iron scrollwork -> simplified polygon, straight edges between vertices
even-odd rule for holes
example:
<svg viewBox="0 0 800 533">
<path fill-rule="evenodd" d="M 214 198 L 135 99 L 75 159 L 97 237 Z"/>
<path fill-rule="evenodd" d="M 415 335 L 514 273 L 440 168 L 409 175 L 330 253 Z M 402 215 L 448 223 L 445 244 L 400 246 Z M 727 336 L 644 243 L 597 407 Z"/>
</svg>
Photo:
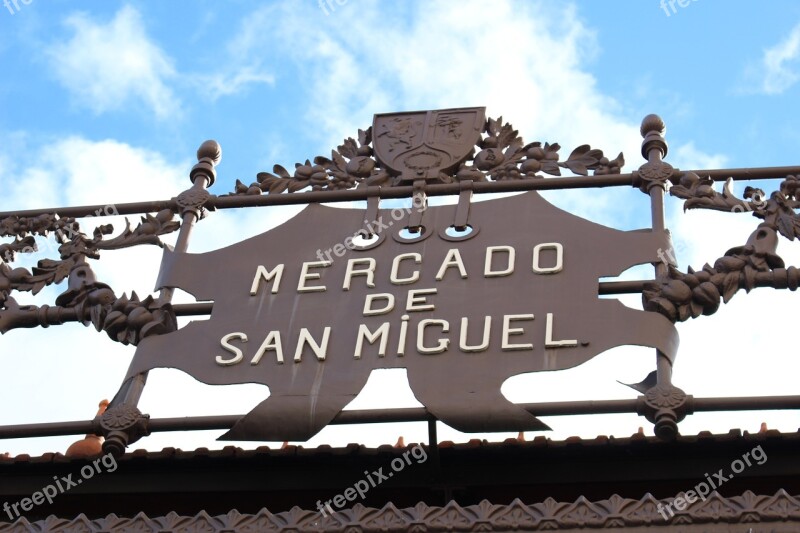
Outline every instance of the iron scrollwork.
<svg viewBox="0 0 800 533">
<path fill-rule="evenodd" d="M 4 332 L 17 327 L 47 326 L 62 323 L 70 316 L 87 325 L 91 323 L 100 331 L 105 331 L 113 340 L 126 344 L 136 344 L 145 336 L 174 330 L 177 326 L 171 306 L 158 304 L 151 296 L 142 301 L 133 293 L 130 298 L 124 295 L 118 298 L 109 286 L 97 281 L 87 259 L 99 259 L 101 250 L 115 250 L 144 244 L 164 246 L 161 236 L 176 231 L 180 226 L 172 209 L 165 209 L 154 215 L 145 214 L 134 229 L 126 218 L 125 228 L 113 238 L 113 226 L 109 224 L 96 227 L 91 238 L 81 231 L 80 226 L 74 218 L 45 214 L 34 217 L 11 216 L 0 220 L 0 236 L 13 236 L 16 240 L 0 247 L 3 260 L 0 264 L 0 331 Z M 23 267 L 12 268 L 8 263 L 15 261 L 17 253 L 33 253 L 38 251 L 34 236 L 48 237 L 52 234 L 58 243 L 59 260 L 43 258 L 30 270 Z M 10 295 L 12 291 L 28 291 L 36 295 L 46 286 L 58 284 L 68 279 L 68 289 L 56 298 L 55 306 L 20 306 Z"/>
<path fill-rule="evenodd" d="M 671 195 L 684 200 L 684 209 L 706 209 L 729 212 L 748 212 L 762 220 L 745 245 L 732 248 L 711 265 L 707 264 L 698 272 L 689 267 L 684 273 L 671 264 L 665 275 L 645 285 L 643 299 L 645 308 L 662 314 L 674 322 L 716 313 L 721 302 L 727 303 L 741 288 L 748 292 L 757 287 L 770 287 L 795 291 L 800 284 L 800 270 L 792 266 L 786 267 L 782 258 L 776 254 L 779 234 L 790 240 L 800 237 L 800 218 L 795 211 L 800 205 L 798 198 L 800 182 L 796 176 L 790 175 L 782 181 L 778 189 L 767 196 L 761 188 L 746 187 L 742 198 L 737 198 L 733 192 L 732 180 L 728 179 L 721 192 L 714 190 L 712 179 L 702 178 L 693 172 L 683 173 L 678 183 L 668 189 Z"/>
<path fill-rule="evenodd" d="M 546 174 L 560 177 L 562 167 L 585 177 L 592 171 L 594 175 L 620 174 L 625 162 L 622 152 L 614 159 L 607 158 L 601 150 L 582 145 L 573 150 L 566 160 L 560 161 L 560 145 L 537 142 L 525 144 L 514 128 L 500 117 L 496 120 L 489 118 L 483 126 L 478 142 L 452 172 L 439 172 L 433 183 L 451 183 L 455 181 L 492 181 L 540 179 Z M 273 172 L 258 172 L 256 180 L 248 185 L 237 179 L 232 195 L 250 195 L 292 193 L 308 188 L 314 191 L 337 190 L 374 186 L 394 186 L 402 183 L 399 174 L 386 167 L 375 154 L 373 127 L 358 132 L 358 139 L 348 138 L 336 150 L 332 150 L 330 158 L 319 156 L 296 165 L 293 173 L 280 165 L 274 165 Z M 432 158 L 437 154 L 426 154 Z"/>
</svg>

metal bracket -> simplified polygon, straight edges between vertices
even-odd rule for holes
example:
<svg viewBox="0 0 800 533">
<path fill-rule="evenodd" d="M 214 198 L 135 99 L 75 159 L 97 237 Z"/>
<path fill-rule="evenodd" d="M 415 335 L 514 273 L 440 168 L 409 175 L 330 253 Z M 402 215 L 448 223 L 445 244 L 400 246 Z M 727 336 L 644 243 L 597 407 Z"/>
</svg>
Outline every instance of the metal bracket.
<svg viewBox="0 0 800 533">
<path fill-rule="evenodd" d="M 453 227 L 459 231 L 463 231 L 467 229 L 471 202 L 473 194 L 473 188 L 474 182 L 471 180 L 465 180 L 460 182 L 460 189 L 458 203 Z"/>
<path fill-rule="evenodd" d="M 367 186 L 367 207 L 364 218 L 364 224 L 362 228 L 362 235 L 366 238 L 372 237 L 375 233 L 374 228 L 378 221 L 378 215 L 380 200 L 381 186 Z"/>
<path fill-rule="evenodd" d="M 103 451 L 117 457 L 123 455 L 128 444 L 135 442 L 142 437 L 150 434 L 148 426 L 150 415 L 142 414 L 136 406 L 123 403 L 106 410 L 99 418 L 95 419 L 96 434 L 102 434 L 105 438 L 103 445 Z"/>
<path fill-rule="evenodd" d="M 678 436 L 678 423 L 688 415 L 694 412 L 694 401 L 693 396 L 687 394 L 681 389 L 671 384 L 666 385 L 658 384 L 646 391 L 644 395 L 637 398 L 637 414 L 643 416 L 655 426 L 654 431 L 657 436 L 664 440 L 672 440 Z"/>
<path fill-rule="evenodd" d="M 408 230 L 413 233 L 417 233 L 421 231 L 422 227 L 422 219 L 428 204 L 426 189 L 427 184 L 425 180 L 417 180 L 413 182 L 412 205 L 412 209 L 409 217 Z"/>
</svg>

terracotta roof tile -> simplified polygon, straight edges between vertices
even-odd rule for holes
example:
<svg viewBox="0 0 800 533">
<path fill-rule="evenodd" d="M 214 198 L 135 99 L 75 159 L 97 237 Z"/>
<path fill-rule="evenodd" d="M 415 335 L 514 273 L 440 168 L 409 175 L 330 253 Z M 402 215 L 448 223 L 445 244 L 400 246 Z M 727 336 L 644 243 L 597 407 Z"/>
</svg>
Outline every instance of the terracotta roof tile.
<svg viewBox="0 0 800 533">
<path fill-rule="evenodd" d="M 418 445 L 411 442 L 400 448 L 388 443 L 373 449 L 353 442 L 344 447 L 335 447 L 325 444 L 310 448 L 291 444 L 278 448 L 263 446 L 248 450 L 232 446 L 226 446 L 219 450 L 210 450 L 205 447 L 186 451 L 169 447 L 156 451 L 138 449 L 127 452 L 119 461 L 183 460 L 257 457 L 326 456 L 337 456 L 394 455 Z M 550 448 L 581 448 L 647 446 L 663 444 L 658 438 L 641 434 L 637 432 L 628 437 L 600 436 L 590 439 L 585 439 L 575 436 L 559 441 L 539 435 L 528 441 L 522 441 L 517 438 L 509 438 L 497 443 L 475 438 L 463 443 L 443 441 L 438 444 L 441 450 L 505 449 Z M 800 444 L 800 432 L 783 433 L 774 429 L 752 433 L 735 428 L 724 434 L 713 434 L 708 431 L 702 431 L 696 435 L 681 435 L 675 440 L 677 444 L 705 445 L 739 441 L 760 442 L 778 440 L 792 441 Z M 60 453 L 46 453 L 34 458 L 28 454 L 21 454 L 14 457 L 0 455 L 0 466 L 15 464 L 67 463 L 82 460 L 69 458 Z"/>
</svg>

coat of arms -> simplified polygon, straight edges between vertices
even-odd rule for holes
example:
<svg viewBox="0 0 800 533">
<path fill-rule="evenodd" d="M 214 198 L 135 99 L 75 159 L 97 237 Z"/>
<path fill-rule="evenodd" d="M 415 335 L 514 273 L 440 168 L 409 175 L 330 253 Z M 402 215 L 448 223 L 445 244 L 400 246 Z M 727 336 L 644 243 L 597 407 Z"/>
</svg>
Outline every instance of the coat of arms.
<svg viewBox="0 0 800 533">
<path fill-rule="evenodd" d="M 448 172 L 466 160 L 479 140 L 485 121 L 485 107 L 468 108 L 385 114 L 375 115 L 373 124 L 374 150 L 377 159 L 388 169 L 400 175 L 402 181 L 424 179 L 436 180 L 441 172 Z"/>
</svg>

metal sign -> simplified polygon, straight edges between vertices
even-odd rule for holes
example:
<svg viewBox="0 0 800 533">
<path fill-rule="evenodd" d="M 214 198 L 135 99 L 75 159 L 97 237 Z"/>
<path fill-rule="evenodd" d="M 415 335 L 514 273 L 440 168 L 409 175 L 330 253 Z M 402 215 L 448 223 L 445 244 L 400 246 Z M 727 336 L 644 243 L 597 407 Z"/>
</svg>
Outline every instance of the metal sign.
<svg viewBox="0 0 800 533">
<path fill-rule="evenodd" d="M 598 278 L 617 275 L 633 265 L 658 261 L 657 250 L 670 248 L 666 232 L 622 232 L 594 224 L 556 208 L 534 191 L 517 196 L 472 204 L 465 236 L 452 238 L 447 232 L 455 220 L 457 205 L 427 208 L 416 238 L 401 237 L 409 219 L 405 209 L 381 210 L 370 226 L 392 235 L 374 246 L 356 247 L 351 236 L 364 224 L 364 211 L 311 205 L 283 225 L 233 246 L 203 254 L 177 254 L 167 251 L 159 287 L 177 287 L 214 304 L 209 320 L 195 321 L 173 333 L 150 337 L 140 342 L 128 376 L 157 367 L 175 367 L 208 384 L 259 383 L 270 386 L 270 396 L 233 427 L 223 438 L 237 440 L 307 440 L 329 423 L 360 391 L 375 368 L 407 368 L 411 388 L 418 400 L 441 421 L 464 432 L 527 430 L 547 428 L 531 414 L 504 398 L 499 389 L 505 380 L 520 373 L 571 368 L 614 346 L 630 344 L 654 347 L 674 357 L 678 339 L 673 324 L 661 315 L 627 308 L 617 300 L 598 298 Z"/>
</svg>

